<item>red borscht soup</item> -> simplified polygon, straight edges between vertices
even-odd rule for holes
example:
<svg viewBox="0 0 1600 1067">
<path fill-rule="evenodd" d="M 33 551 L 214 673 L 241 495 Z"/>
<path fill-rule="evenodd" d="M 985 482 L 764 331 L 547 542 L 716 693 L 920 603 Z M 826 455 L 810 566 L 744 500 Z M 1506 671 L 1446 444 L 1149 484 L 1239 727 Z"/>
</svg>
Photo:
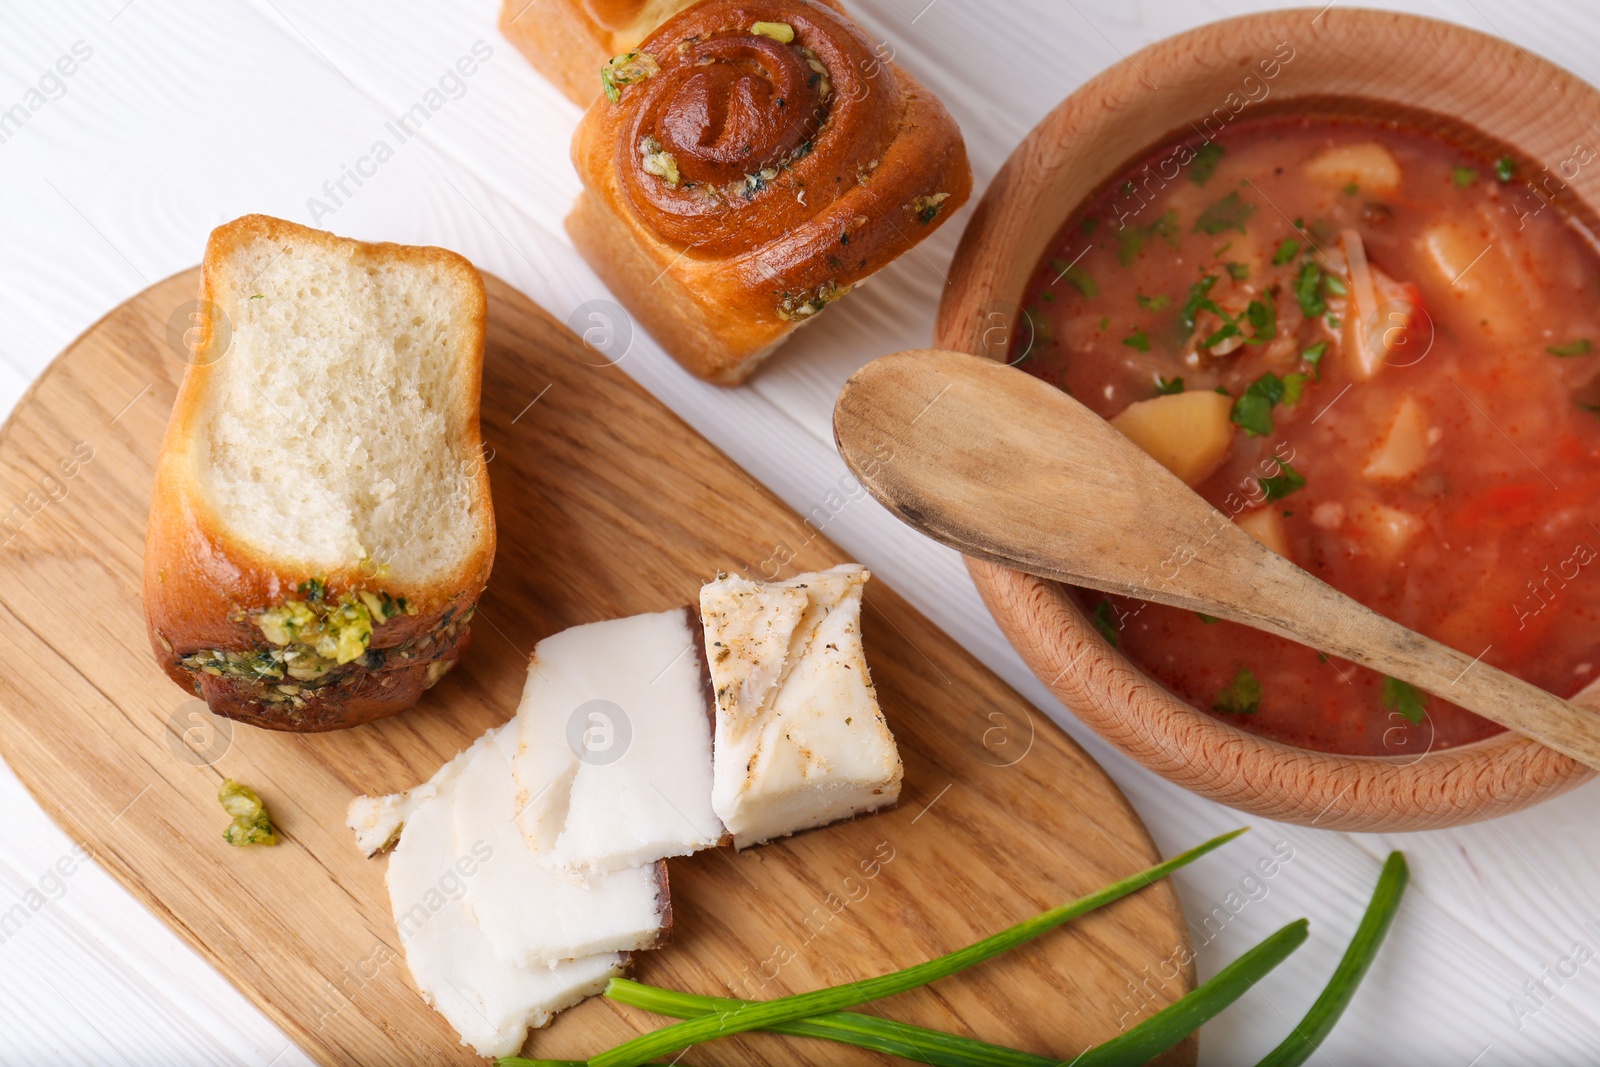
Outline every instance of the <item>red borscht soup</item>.
<svg viewBox="0 0 1600 1067">
<path fill-rule="evenodd" d="M 1562 204 L 1560 176 L 1405 123 L 1299 115 L 1240 121 L 1212 140 L 1171 144 L 1134 168 L 1070 220 L 1030 284 L 1011 359 L 1103 415 L 1262 543 L 1376 611 L 1554 693 L 1569 697 L 1600 674 L 1600 259 L 1589 233 Z M 1338 753 L 1403 756 L 1480 739 L 1502 728 L 1427 693 L 1282 638 L 1162 605 L 1085 593 L 1081 603 L 1105 637 L 1178 696 L 1245 730 L 1304 747 Z"/>
</svg>

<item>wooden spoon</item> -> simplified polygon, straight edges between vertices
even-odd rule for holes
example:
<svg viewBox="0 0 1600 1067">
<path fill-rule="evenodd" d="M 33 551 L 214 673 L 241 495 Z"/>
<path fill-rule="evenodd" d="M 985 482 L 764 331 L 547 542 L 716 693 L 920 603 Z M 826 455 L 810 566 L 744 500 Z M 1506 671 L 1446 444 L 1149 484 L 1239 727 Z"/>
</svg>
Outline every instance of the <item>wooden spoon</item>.
<svg viewBox="0 0 1600 1067">
<path fill-rule="evenodd" d="M 909 525 L 962 553 L 1043 577 L 1222 617 L 1276 634 L 1413 684 L 1600 770 L 1600 716 L 1416 633 L 1366 608 L 1260 544 L 1106 422 L 1060 390 L 1022 371 L 991 360 L 950 351 L 913 350 L 882 357 L 859 370 L 841 390 L 834 412 L 835 438 L 844 461 L 876 498 Z"/>
</svg>

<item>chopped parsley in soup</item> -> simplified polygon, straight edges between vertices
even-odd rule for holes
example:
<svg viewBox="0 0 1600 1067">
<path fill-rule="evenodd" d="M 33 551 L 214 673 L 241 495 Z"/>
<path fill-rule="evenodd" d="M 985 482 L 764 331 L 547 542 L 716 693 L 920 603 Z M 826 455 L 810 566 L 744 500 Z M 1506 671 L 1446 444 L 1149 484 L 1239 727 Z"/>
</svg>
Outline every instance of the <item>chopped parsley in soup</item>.
<svg viewBox="0 0 1600 1067">
<path fill-rule="evenodd" d="M 1100 413 L 1262 543 L 1376 611 L 1555 693 L 1569 697 L 1600 674 L 1600 261 L 1590 232 L 1565 210 L 1558 176 L 1403 123 L 1287 115 L 1239 122 L 1212 140 L 1169 145 L 1096 197 L 1063 230 L 1030 284 L 1011 359 Z M 1502 728 L 1403 683 L 1263 632 L 1173 608 L 1085 592 L 1082 604 L 1101 633 L 1175 694 L 1232 724 L 1267 737 L 1326 752 L 1404 756 L 1480 739 Z M 1594 152 L 1578 146 L 1575 166 L 1595 163 Z"/>
</svg>

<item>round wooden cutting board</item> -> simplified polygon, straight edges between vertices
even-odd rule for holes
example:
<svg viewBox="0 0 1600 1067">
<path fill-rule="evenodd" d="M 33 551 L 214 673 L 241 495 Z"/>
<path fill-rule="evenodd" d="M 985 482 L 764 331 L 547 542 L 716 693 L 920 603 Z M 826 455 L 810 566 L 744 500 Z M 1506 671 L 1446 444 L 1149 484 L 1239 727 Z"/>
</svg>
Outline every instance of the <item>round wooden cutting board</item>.
<svg viewBox="0 0 1600 1067">
<path fill-rule="evenodd" d="M 480 1063 L 411 985 L 383 886 L 386 858 L 363 859 L 343 821 L 351 796 L 409 788 L 515 709 L 533 643 L 565 626 L 693 602 L 700 583 L 723 571 L 759 575 L 784 558 L 786 575 L 843 561 L 841 553 L 624 374 L 521 295 L 493 277 L 482 401 L 501 547 L 464 662 L 408 713 L 362 728 L 321 735 L 278 734 L 216 720 L 159 672 L 149 650 L 140 602 L 141 557 L 155 455 L 184 366 L 182 339 L 199 272 L 162 281 L 111 313 L 57 358 L 0 431 L 0 751 L 48 812 L 112 874 L 207 957 L 319 1062 L 343 1064 Z M 642 980 L 709 994 L 769 997 L 873 975 L 945 952 L 1157 861 L 1147 830 L 1105 774 L 1050 722 L 880 582 L 869 585 L 864 630 L 875 682 L 907 767 L 899 808 L 744 853 L 720 850 L 670 862 L 676 925 L 671 946 L 636 957 Z M 1069 1060 L 1192 987 L 1193 967 L 1159 984 L 1188 953 L 1187 932 L 1172 887 L 1164 882 L 1049 935 L 1030 947 L 869 1010 Z M 531 1037 L 530 1055 L 587 1057 L 662 1020 L 595 998 Z M 871 1064 L 884 1058 L 817 1042 L 757 1034 L 712 1043 L 689 1057 L 697 1064 Z M 224 775 L 254 786 L 266 799 L 283 832 L 276 849 L 226 845 L 216 791 Z M 1192 1039 L 1162 1062 L 1193 1063 Z"/>
</svg>

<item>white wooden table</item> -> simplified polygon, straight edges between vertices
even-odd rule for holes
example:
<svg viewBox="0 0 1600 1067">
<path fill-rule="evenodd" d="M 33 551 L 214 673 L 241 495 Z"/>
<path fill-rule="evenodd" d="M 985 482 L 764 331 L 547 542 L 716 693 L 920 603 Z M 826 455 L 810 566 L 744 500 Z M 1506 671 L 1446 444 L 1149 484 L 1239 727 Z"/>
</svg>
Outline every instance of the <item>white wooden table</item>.
<svg viewBox="0 0 1600 1067">
<path fill-rule="evenodd" d="M 360 237 L 451 246 L 561 316 L 605 291 L 568 244 L 560 222 L 578 187 L 566 150 L 578 113 L 495 33 L 496 0 L 191 0 L 2 0 L 0 33 L 0 411 L 8 411 L 54 355 L 102 314 L 153 281 L 195 264 L 211 227 L 248 211 L 274 214 Z M 1177 876 L 1205 975 L 1287 920 L 1310 915 L 1314 940 L 1203 1034 L 1206 1064 L 1249 1063 L 1277 1041 L 1319 990 L 1355 923 L 1385 852 L 1404 847 L 1413 863 L 1413 888 L 1377 967 L 1317 1062 L 1446 1064 L 1581 1063 L 1600 1058 L 1600 962 L 1570 963 L 1575 943 L 1600 953 L 1600 870 L 1594 784 L 1528 813 L 1451 832 L 1369 838 L 1264 824 L 1237 846 Z M 1000 637 L 954 554 L 918 539 L 868 499 L 834 510 L 823 503 L 845 472 L 830 444 L 831 400 L 848 373 L 879 353 L 928 343 L 943 275 L 967 212 L 803 333 L 747 389 L 717 390 L 689 378 L 640 335 L 622 365 L 758 478 L 815 521 L 1064 725 L 1116 777 L 1168 852 L 1242 822 L 1237 814 L 1167 785 L 1102 744 L 1047 695 Z M 71 862 L 72 846 L 6 770 L 0 785 L 0 1064 L 303 1064 L 305 1056 L 189 948 L 93 865 Z M 964 130 L 981 191 L 1016 142 L 1050 107 L 1090 76 L 1153 40 L 1214 18 L 1272 5 L 1242 0 L 851 0 L 863 24 L 948 103 Z M 1408 0 L 1400 5 L 1503 36 L 1600 82 L 1600 21 L 1591 5 L 1551 0 Z M 1202 926 L 1259 857 L 1283 841 L 1294 857 L 1236 913 Z M 399 144 L 386 124 L 437 88 L 444 96 L 419 135 Z M 394 154 L 358 182 L 345 177 L 381 140 Z M 446 73 L 475 48 L 490 55 L 469 79 Z M 1135 1007 L 1129 990 L 1100 994 Z"/>
</svg>

